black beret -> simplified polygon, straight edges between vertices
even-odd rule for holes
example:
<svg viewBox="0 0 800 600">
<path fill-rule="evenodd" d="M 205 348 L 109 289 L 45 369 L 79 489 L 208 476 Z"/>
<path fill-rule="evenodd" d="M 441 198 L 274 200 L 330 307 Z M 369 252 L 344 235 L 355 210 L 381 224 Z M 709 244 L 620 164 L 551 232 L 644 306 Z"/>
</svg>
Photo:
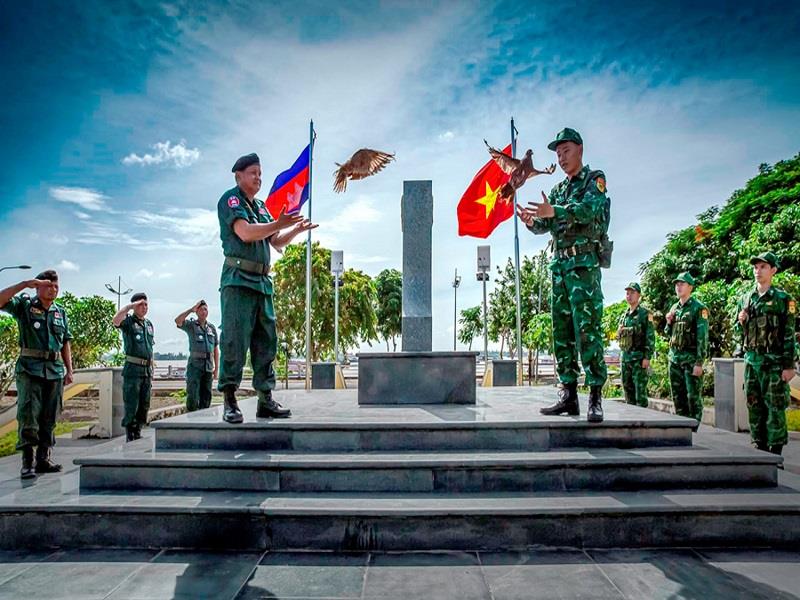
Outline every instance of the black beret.
<svg viewBox="0 0 800 600">
<path fill-rule="evenodd" d="M 142 292 L 134 293 L 131 297 L 131 303 L 136 302 L 140 300 L 147 300 L 147 298 L 146 294 Z"/>
<path fill-rule="evenodd" d="M 38 280 L 47 280 L 53 282 L 58 282 L 58 275 L 56 271 L 51 269 L 48 269 L 37 275 L 36 278 Z"/>
<path fill-rule="evenodd" d="M 245 155 L 239 158 L 235 163 L 232 168 L 232 172 L 241 171 L 254 164 L 260 164 L 260 159 L 256 153 L 250 153 L 252 154 Z"/>
</svg>

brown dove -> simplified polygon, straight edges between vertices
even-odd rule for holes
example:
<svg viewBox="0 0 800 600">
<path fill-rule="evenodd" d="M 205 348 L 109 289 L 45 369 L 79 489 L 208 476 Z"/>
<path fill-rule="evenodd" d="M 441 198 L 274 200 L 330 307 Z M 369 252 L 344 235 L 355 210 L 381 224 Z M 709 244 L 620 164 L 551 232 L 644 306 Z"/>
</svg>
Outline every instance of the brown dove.
<svg viewBox="0 0 800 600">
<path fill-rule="evenodd" d="M 490 154 L 493 159 L 504 172 L 510 175 L 509 181 L 502 186 L 498 193 L 498 199 L 507 203 L 511 201 L 516 191 L 523 186 L 527 179 L 543 174 L 552 174 L 555 170 L 555 164 L 552 164 L 544 170 L 538 170 L 533 165 L 532 159 L 533 153 L 531 149 L 526 150 L 524 158 L 518 159 L 492 147 L 484 140 Z"/>
<path fill-rule="evenodd" d="M 359 180 L 373 175 L 379 172 L 390 162 L 394 160 L 394 154 L 390 154 L 385 152 L 364 148 L 355 152 L 345 164 L 334 163 L 339 167 L 334 173 L 335 177 L 334 188 L 335 192 L 340 193 L 346 191 L 347 180 Z"/>
</svg>

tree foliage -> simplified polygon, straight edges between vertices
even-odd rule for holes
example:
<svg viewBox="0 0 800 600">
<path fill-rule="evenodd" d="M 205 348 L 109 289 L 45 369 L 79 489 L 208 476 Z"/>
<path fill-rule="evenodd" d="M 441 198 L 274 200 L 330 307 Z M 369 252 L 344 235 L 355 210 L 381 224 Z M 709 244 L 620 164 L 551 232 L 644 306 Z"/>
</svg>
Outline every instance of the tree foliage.
<svg viewBox="0 0 800 600">
<path fill-rule="evenodd" d="M 623 300 L 604 307 L 602 321 L 602 329 L 604 337 L 604 343 L 607 348 L 612 340 L 617 340 L 617 332 L 621 318 L 628 311 L 628 306 L 627 301 Z"/>
<path fill-rule="evenodd" d="M 15 319 L 9 316 L 0 314 L 0 399 L 4 396 L 14 379 L 15 364 L 18 357 L 19 351 L 18 331 Z"/>
<path fill-rule="evenodd" d="M 73 337 L 71 341 L 72 359 L 74 368 L 84 368 L 103 364 L 102 356 L 121 347 L 119 332 L 113 327 L 112 320 L 117 310 L 114 302 L 97 295 L 81 297 L 77 297 L 66 291 L 58 298 L 57 303 L 63 306 L 67 314 L 70 332 Z"/>
<path fill-rule="evenodd" d="M 477 337 L 482 337 L 483 331 L 482 306 L 476 306 L 461 310 L 461 314 L 459 321 L 458 341 L 469 346 L 468 348 L 471 352 L 473 340 Z"/>
<path fill-rule="evenodd" d="M 389 352 L 389 341 L 392 341 L 392 351 L 396 350 L 396 339 L 402 332 L 402 273 L 395 269 L 385 269 L 379 273 L 375 279 L 376 299 L 375 311 L 377 322 L 377 333 L 385 341 Z"/>
</svg>

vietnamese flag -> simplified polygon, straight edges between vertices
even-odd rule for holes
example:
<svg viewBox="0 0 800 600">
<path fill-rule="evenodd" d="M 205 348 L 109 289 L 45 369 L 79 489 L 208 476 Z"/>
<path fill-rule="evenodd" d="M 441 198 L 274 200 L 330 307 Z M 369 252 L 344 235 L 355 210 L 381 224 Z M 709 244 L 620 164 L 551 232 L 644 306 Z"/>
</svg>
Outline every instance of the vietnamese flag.
<svg viewBox="0 0 800 600">
<path fill-rule="evenodd" d="M 265 203 L 268 210 L 273 219 L 277 219 L 282 209 L 287 213 L 294 213 L 299 211 L 303 204 L 308 199 L 309 167 L 309 145 L 301 153 L 293 165 L 287 170 L 281 173 L 276 177 Z"/>
<path fill-rule="evenodd" d="M 505 173 L 494 160 L 489 160 L 478 172 L 463 195 L 457 207 L 458 229 L 459 236 L 471 236 L 481 238 L 487 238 L 498 225 L 513 216 L 514 212 L 513 202 L 498 201 L 498 194 L 501 187 L 510 179 L 510 175 Z M 511 144 L 503 150 L 506 154 L 511 154 Z"/>
</svg>

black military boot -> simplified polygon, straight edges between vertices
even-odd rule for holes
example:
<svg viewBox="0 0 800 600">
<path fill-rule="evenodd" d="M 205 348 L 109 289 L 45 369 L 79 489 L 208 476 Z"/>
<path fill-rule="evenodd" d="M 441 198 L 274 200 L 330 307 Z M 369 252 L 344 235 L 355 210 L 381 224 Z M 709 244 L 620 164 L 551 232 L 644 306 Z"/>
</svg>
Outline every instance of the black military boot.
<svg viewBox="0 0 800 600">
<path fill-rule="evenodd" d="M 763 442 L 752 441 L 751 444 L 753 448 L 762 451 L 769 451 L 769 449 L 767 445 Z"/>
<path fill-rule="evenodd" d="M 778 456 L 782 455 L 783 444 L 781 444 L 777 445 L 769 446 L 769 452 Z"/>
<path fill-rule="evenodd" d="M 593 423 L 599 423 L 603 421 L 603 413 L 601 396 L 602 386 L 591 386 L 588 406 L 587 415 L 587 421 Z"/>
<path fill-rule="evenodd" d="M 243 422 L 243 417 L 238 405 L 235 395 L 235 388 L 228 386 L 223 390 L 224 405 L 223 420 L 229 423 L 238 424 Z"/>
<path fill-rule="evenodd" d="M 36 454 L 36 458 L 35 473 L 57 473 L 62 471 L 62 465 L 56 463 L 51 460 L 50 455 L 51 451 L 50 447 L 40 445 L 37 447 Z"/>
<path fill-rule="evenodd" d="M 133 432 L 133 439 L 136 440 L 141 439 L 141 426 L 138 425 L 134 427 Z"/>
<path fill-rule="evenodd" d="M 20 472 L 20 479 L 31 479 L 36 478 L 36 474 L 34 471 L 34 449 L 30 446 L 25 446 L 22 450 L 22 466 Z"/>
<path fill-rule="evenodd" d="M 131 442 L 135 440 L 135 430 L 134 426 L 130 425 L 126 427 L 126 442 Z"/>
<path fill-rule="evenodd" d="M 272 398 L 271 390 L 265 392 L 259 391 L 258 396 L 257 412 L 256 414 L 257 418 L 287 418 L 291 416 L 291 410 L 284 408 Z"/>
<path fill-rule="evenodd" d="M 579 409 L 577 389 L 577 383 L 562 384 L 559 394 L 559 400 L 553 405 L 540 409 L 540 413 L 544 415 L 553 416 L 565 414 L 574 416 L 579 415 Z"/>
</svg>

